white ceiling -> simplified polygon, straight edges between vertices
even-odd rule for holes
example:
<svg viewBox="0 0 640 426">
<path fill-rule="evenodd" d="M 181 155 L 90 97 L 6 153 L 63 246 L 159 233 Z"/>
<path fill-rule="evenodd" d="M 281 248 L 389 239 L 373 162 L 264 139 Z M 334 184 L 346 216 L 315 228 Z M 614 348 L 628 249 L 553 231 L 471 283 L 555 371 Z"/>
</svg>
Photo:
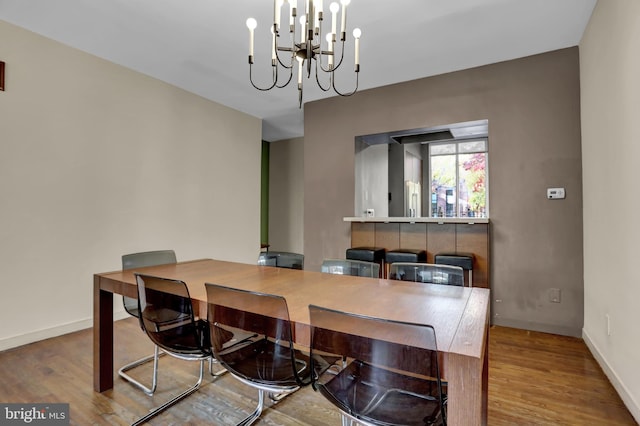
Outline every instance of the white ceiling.
<svg viewBox="0 0 640 426">
<path fill-rule="evenodd" d="M 263 119 L 263 138 L 270 141 L 303 136 L 303 111 L 299 109 L 295 81 L 287 88 L 261 92 L 251 86 L 248 79 L 248 31 L 244 23 L 249 16 L 257 18 L 255 78 L 265 85 L 270 78 L 269 27 L 273 19 L 273 1 L 267 0 L 0 0 L 0 19 L 156 78 L 225 105 Z M 350 33 L 354 27 L 362 28 L 360 90 L 372 88 L 578 45 L 596 2 L 591 0 L 353 0 L 348 9 L 348 40 L 346 50 L 351 57 L 344 73 L 338 74 L 338 85 L 347 91 L 354 83 L 352 61 L 353 41 Z M 313 78 L 305 81 L 304 102 L 332 95 L 319 91 Z M 330 0 L 325 0 L 326 17 Z M 302 8 L 304 0 L 297 0 Z"/>
</svg>

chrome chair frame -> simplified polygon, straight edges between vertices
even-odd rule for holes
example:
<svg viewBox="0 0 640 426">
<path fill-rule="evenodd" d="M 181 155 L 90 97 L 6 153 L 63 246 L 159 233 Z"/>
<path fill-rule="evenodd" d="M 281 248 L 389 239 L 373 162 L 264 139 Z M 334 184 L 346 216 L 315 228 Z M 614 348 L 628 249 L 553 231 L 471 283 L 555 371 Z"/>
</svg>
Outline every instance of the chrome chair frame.
<svg viewBox="0 0 640 426">
<path fill-rule="evenodd" d="M 200 365 L 198 380 L 188 388 L 161 405 L 152 409 L 144 416 L 132 423 L 132 426 L 141 425 L 198 390 L 203 382 L 205 366 L 205 362 L 209 361 L 209 370 L 214 377 L 220 377 L 226 370 L 214 373 L 211 349 L 208 340 L 209 336 L 208 323 L 202 320 L 197 320 L 193 313 L 189 292 L 186 285 L 183 281 L 135 273 L 138 291 L 138 303 L 140 314 L 139 320 L 141 328 L 154 343 L 158 347 L 162 349 L 164 353 L 178 359 L 189 361 L 198 361 Z M 193 339 L 184 343 L 172 345 L 166 344 L 161 336 L 155 337 L 154 333 L 159 335 L 162 331 L 161 326 L 168 330 L 186 327 L 180 339 L 190 335 Z M 148 303 L 147 288 L 158 294 L 165 294 L 158 305 L 160 309 L 156 309 L 152 314 L 147 314 L 145 310 Z M 186 311 L 173 310 L 162 303 L 168 295 L 171 302 L 179 301 Z M 152 282 L 161 283 L 162 291 L 153 287 Z M 168 316 L 165 312 L 175 313 L 180 315 Z M 154 330 L 149 330 L 150 325 L 154 325 Z M 166 292 L 170 289 L 176 292 Z M 149 286 L 145 281 L 150 282 Z"/>
<path fill-rule="evenodd" d="M 155 344 L 154 353 L 124 365 L 118 371 L 119 376 L 144 392 L 147 396 L 152 396 L 157 388 L 158 362 L 160 356 L 165 354 Z M 176 256 L 174 250 L 159 250 L 155 251 L 151 251 L 126 254 L 122 256 L 122 270 L 129 270 L 149 266 L 176 263 Z M 145 385 L 127 373 L 129 371 L 135 368 L 148 363 L 153 361 L 153 369 L 151 387 Z M 123 296 L 123 305 L 126 311 L 132 316 L 139 318 L 139 314 L 137 306 L 137 300 Z"/>
<path fill-rule="evenodd" d="M 264 408 L 265 394 L 275 403 L 306 385 L 310 384 L 310 363 L 302 357 L 306 355 L 293 347 L 293 334 L 285 299 L 279 296 L 237 289 L 215 284 L 205 283 L 208 301 L 208 320 L 210 325 L 213 354 L 232 376 L 240 382 L 258 390 L 258 401 L 255 410 L 242 420 L 238 425 L 247 426 L 258 420 Z M 251 375 L 256 365 L 260 365 L 261 379 Z M 263 354 L 267 354 L 267 358 L 260 358 Z M 275 353 L 276 349 L 282 353 Z"/>
</svg>

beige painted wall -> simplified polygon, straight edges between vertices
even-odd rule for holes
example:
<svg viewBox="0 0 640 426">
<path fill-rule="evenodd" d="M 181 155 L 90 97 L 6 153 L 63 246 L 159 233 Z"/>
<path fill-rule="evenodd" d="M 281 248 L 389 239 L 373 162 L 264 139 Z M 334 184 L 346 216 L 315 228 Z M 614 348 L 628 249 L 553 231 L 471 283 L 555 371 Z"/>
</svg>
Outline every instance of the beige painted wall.
<svg viewBox="0 0 640 426">
<path fill-rule="evenodd" d="M 0 92 L 0 269 L 0 349 L 91 325 L 92 311 L 92 273 L 120 269 L 120 255 L 129 252 L 173 248 L 180 260 L 208 257 L 255 263 L 259 244 L 261 121 L 176 88 L 0 21 L 0 59 L 6 62 L 6 92 Z"/>
<path fill-rule="evenodd" d="M 637 253 L 640 236 L 640 224 L 635 217 L 640 210 L 640 201 L 638 197 L 638 161 L 640 157 L 640 130 L 638 123 L 640 116 L 640 2 L 633 0 L 601 1 L 597 3 L 580 45 L 584 209 L 584 260 L 585 296 L 584 337 L 633 415 L 640 423 L 640 336 L 638 332 L 640 321 L 640 284 Z M 610 319 L 610 334 L 607 333 L 607 314 Z"/>
<path fill-rule="evenodd" d="M 349 225 L 341 219 L 354 213 L 354 137 L 358 135 L 484 119 L 489 119 L 489 173 L 492 244 L 492 313 L 493 323 L 571 335 L 580 335 L 583 323 L 582 209 L 579 63 L 578 47 L 361 92 L 349 98 L 331 98 L 305 104 L 304 173 L 304 248 L 307 269 L 318 269 L 324 257 L 343 257 L 350 240 Z M 545 196 L 547 187 L 566 187 L 566 200 L 548 201 Z M 558 288 L 562 291 L 561 303 L 550 303 L 549 288 Z"/>
<path fill-rule="evenodd" d="M 269 241 L 272 250 L 287 251 L 298 253 L 303 253 L 304 248 L 303 241 L 303 204 L 304 194 L 303 175 L 304 147 L 302 137 L 274 142 L 270 143 L 270 152 L 269 179 L 270 183 L 269 200 Z"/>
</svg>

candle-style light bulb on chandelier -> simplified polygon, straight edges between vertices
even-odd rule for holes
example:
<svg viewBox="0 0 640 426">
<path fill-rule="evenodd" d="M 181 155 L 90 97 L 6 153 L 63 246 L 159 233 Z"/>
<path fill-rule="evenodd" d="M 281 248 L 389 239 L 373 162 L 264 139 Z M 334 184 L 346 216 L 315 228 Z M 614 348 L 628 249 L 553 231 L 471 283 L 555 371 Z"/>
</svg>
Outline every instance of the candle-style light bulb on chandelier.
<svg viewBox="0 0 640 426">
<path fill-rule="evenodd" d="M 285 87 L 293 80 L 294 68 L 297 68 L 297 81 L 300 107 L 302 106 L 303 92 L 303 73 L 306 69 L 307 78 L 311 77 L 312 70 L 314 71 L 317 84 L 324 91 L 332 90 L 340 96 L 350 96 L 358 90 L 358 77 L 360 68 L 359 49 L 361 31 L 358 27 L 352 31 L 355 41 L 355 88 L 349 92 L 342 92 L 336 87 L 335 72 L 343 64 L 346 35 L 346 13 L 350 0 L 340 0 L 342 7 L 335 2 L 331 3 L 329 8 L 331 15 L 331 31 L 327 32 L 323 42 L 323 25 L 324 17 L 322 0 L 305 0 L 305 13 L 299 17 L 299 30 L 296 24 L 297 10 L 297 0 L 274 0 L 274 20 L 271 30 L 272 35 L 271 64 L 273 76 L 271 85 L 267 87 L 260 87 L 254 83 L 252 72 L 254 60 L 254 32 L 258 22 L 253 18 L 247 19 L 246 23 L 250 33 L 249 62 L 250 83 L 257 89 L 263 91 Z M 282 37 L 287 46 L 281 45 L 281 18 L 284 13 L 288 16 L 289 38 Z M 338 39 L 337 22 L 339 13 L 341 18 L 340 37 L 341 45 L 339 58 L 335 46 Z M 322 82 L 320 75 L 324 71 L 328 76 L 328 81 Z M 283 69 L 288 76 L 282 77 L 278 69 Z"/>
</svg>

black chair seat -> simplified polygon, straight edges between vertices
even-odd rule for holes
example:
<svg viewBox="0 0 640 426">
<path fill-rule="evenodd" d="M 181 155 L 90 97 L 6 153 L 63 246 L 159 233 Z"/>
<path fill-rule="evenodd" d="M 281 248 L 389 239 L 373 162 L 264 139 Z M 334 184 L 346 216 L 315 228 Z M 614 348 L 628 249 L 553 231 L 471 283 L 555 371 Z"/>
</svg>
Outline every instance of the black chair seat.
<svg viewBox="0 0 640 426">
<path fill-rule="evenodd" d="M 346 250 L 346 259 L 363 261 L 379 263 L 384 260 L 386 251 L 384 248 L 374 247 L 354 247 Z"/>
<path fill-rule="evenodd" d="M 295 369 L 292 363 L 291 354 L 288 344 L 284 346 L 276 343 L 269 339 L 260 338 L 254 335 L 258 340 L 253 341 L 249 339 L 242 343 L 236 345 L 229 350 L 221 350 L 221 356 L 225 359 L 225 363 L 235 374 L 253 382 L 273 386 L 293 387 L 309 381 L 311 371 L 310 362 L 308 355 L 295 349 Z"/>
<path fill-rule="evenodd" d="M 424 250 L 400 249 L 388 251 L 387 250 L 385 258 L 386 263 L 402 262 L 417 263 L 422 262 L 426 262 L 427 258 L 426 251 Z"/>
<path fill-rule="evenodd" d="M 351 363 L 326 384 L 317 387 L 321 394 L 333 402 L 342 410 L 354 417 L 376 425 L 418 425 L 422 426 L 435 423 L 439 420 L 441 408 L 438 389 L 434 382 L 428 382 L 424 380 L 373 366 L 362 361 L 356 360 Z"/>
<path fill-rule="evenodd" d="M 466 270 L 473 270 L 474 255 L 466 253 L 439 253 L 435 255 L 435 263 L 440 264 L 454 266 L 458 266 Z"/>
<path fill-rule="evenodd" d="M 435 263 L 444 265 L 461 267 L 464 270 L 468 271 L 469 277 L 469 287 L 473 286 L 473 273 L 474 255 L 471 253 L 437 253 L 434 258 Z"/>
</svg>

